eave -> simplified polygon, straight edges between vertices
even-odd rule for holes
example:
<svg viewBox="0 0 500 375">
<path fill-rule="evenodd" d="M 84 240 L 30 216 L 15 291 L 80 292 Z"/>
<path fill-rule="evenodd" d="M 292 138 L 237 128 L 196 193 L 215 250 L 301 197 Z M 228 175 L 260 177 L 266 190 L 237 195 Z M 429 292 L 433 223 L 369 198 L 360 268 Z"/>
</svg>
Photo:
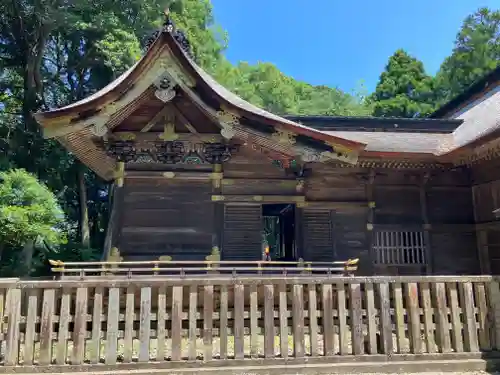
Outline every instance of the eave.
<svg viewBox="0 0 500 375">
<path fill-rule="evenodd" d="M 446 118 L 452 118 L 454 114 L 458 112 L 471 103 L 486 95 L 486 94 L 500 85 L 500 64 L 497 68 L 474 83 L 466 90 L 439 108 L 429 116 L 431 119 Z"/>
<path fill-rule="evenodd" d="M 457 147 L 451 139 L 451 131 L 461 124 L 461 120 L 413 119 L 335 118 L 336 123 L 341 123 L 342 129 L 322 125 L 315 126 L 311 123 L 323 123 L 332 119 L 320 116 L 309 117 L 308 121 L 302 121 L 300 116 L 281 117 L 256 107 L 228 91 L 194 63 L 177 42 L 170 32 L 163 31 L 139 61 L 115 81 L 84 100 L 55 110 L 36 114 L 35 118 L 43 126 L 45 137 L 58 139 L 63 145 L 102 177 L 108 180 L 114 177 L 116 162 L 94 144 L 92 130 L 102 131 L 103 135 L 110 131 L 148 98 L 147 92 L 152 92 L 165 74 L 173 80 L 179 89 L 217 125 L 224 128 L 221 112 L 242 120 L 236 124 L 233 130 L 239 139 L 255 142 L 261 146 L 274 147 L 275 151 L 292 154 L 298 150 L 296 146 L 274 144 L 269 138 L 269 132 L 263 133 L 252 127 L 252 123 L 267 126 L 273 132 L 288 133 L 295 137 L 304 137 L 336 152 L 340 150 L 362 157 L 411 159 L 441 162 L 450 160 L 451 152 Z M 442 141 L 433 146 L 420 149 L 407 140 L 403 139 L 405 131 L 418 135 L 428 134 L 433 137 L 442 137 Z M 400 143 L 384 146 L 385 142 L 372 143 L 374 138 L 364 130 L 377 130 L 378 125 L 384 129 L 383 136 L 392 138 Z M 358 132 L 347 129 L 348 123 L 358 124 Z M 394 126 L 399 122 L 404 124 L 404 130 Z M 432 126 L 438 127 L 433 131 Z"/>
<path fill-rule="evenodd" d="M 322 143 L 326 148 L 331 147 L 336 152 L 340 150 L 350 153 L 359 153 L 366 145 L 361 142 L 340 138 L 275 115 L 256 107 L 234 95 L 217 83 L 191 60 L 178 44 L 169 31 L 163 31 L 141 59 L 118 79 L 86 99 L 58 109 L 35 114 L 35 118 L 42 126 L 45 137 L 58 139 L 81 160 L 87 163 L 91 158 L 87 155 L 90 151 L 97 154 L 91 159 L 104 160 L 108 166 L 111 164 L 103 152 L 97 151 L 90 134 L 86 131 L 91 128 L 104 134 L 119 122 L 117 118 L 126 116 L 130 107 L 139 100 L 140 96 L 157 82 L 167 72 L 183 91 L 213 119 L 220 122 L 219 113 L 224 111 L 240 117 L 271 126 L 274 132 L 288 132 L 296 136 L 303 136 Z M 207 92 L 218 101 L 218 108 L 209 107 L 197 94 L 198 88 Z M 111 170 L 99 171 L 102 167 L 92 164 L 88 165 L 104 178 L 109 179 L 113 174 Z M 256 133 L 242 124 L 238 135 L 252 138 Z M 73 134 L 79 134 L 77 146 L 75 142 Z"/>
</svg>

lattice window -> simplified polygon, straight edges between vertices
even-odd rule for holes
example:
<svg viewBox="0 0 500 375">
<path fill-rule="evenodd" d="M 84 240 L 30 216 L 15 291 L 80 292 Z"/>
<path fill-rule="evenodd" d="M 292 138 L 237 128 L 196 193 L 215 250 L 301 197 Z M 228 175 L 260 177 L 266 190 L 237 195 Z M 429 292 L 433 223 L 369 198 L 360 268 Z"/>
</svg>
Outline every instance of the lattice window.
<svg viewBox="0 0 500 375">
<path fill-rule="evenodd" d="M 423 231 L 376 231 L 373 247 L 375 257 L 375 264 L 402 266 L 407 265 L 426 265 L 425 252 L 425 243 Z"/>
</svg>

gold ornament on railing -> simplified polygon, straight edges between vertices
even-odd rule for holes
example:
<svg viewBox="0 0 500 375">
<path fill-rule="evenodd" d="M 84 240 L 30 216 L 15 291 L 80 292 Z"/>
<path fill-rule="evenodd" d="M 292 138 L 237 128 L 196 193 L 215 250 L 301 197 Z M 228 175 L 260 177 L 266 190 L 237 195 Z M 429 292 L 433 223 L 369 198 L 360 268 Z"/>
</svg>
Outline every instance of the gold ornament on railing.
<svg viewBox="0 0 500 375">
<path fill-rule="evenodd" d="M 119 262 L 123 261 L 123 257 L 119 255 L 121 254 L 120 253 L 117 247 L 112 247 L 114 248 L 111 248 L 108 258 L 108 262 Z"/>
<path fill-rule="evenodd" d="M 211 254 L 205 257 L 205 259 L 208 263 L 207 264 L 207 268 L 210 269 L 215 269 L 219 267 L 220 257 L 220 251 L 218 247 L 213 245 L 212 249 Z"/>
</svg>

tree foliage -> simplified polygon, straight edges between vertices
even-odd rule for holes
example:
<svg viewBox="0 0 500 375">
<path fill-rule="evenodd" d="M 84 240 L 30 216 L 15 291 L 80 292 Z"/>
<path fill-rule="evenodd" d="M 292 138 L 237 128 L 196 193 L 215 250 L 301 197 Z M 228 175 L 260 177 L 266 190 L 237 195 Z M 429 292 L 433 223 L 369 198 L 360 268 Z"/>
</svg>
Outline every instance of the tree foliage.
<svg viewBox="0 0 500 375">
<path fill-rule="evenodd" d="M 436 88 L 438 91 L 440 102 L 446 101 L 459 94 L 476 81 L 500 65 L 500 10 L 491 10 L 486 8 L 482 8 L 465 19 L 455 41 L 455 45 L 452 53 L 442 64 L 436 78 Z"/>
<path fill-rule="evenodd" d="M 424 67 L 422 62 L 411 56 L 403 50 L 397 50 L 390 58 L 385 70 L 381 75 L 375 91 L 370 98 L 373 104 L 373 115 L 383 117 L 414 117 L 418 116 L 422 117 L 430 113 L 433 108 L 433 79 L 425 73 Z"/>
<path fill-rule="evenodd" d="M 7 172 L 0 172 L 0 229 L 0 243 L 12 245 L 23 245 L 30 240 L 40 239 L 51 244 L 59 244 L 64 242 L 65 234 L 61 229 L 64 222 L 64 214 L 52 192 L 34 176 L 21 169 L 14 169 Z"/>
</svg>

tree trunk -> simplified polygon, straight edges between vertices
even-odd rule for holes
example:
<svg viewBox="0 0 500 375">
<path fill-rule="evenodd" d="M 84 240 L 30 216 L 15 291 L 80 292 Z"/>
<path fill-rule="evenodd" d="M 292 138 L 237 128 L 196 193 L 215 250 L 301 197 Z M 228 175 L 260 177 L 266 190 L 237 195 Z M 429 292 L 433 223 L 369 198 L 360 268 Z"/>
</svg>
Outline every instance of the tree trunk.
<svg viewBox="0 0 500 375">
<path fill-rule="evenodd" d="M 34 240 L 28 240 L 24 245 L 22 252 L 23 264 L 24 271 L 21 274 L 21 276 L 29 276 L 31 272 L 33 255 L 34 253 Z"/>
<path fill-rule="evenodd" d="M 87 193 L 85 179 L 85 168 L 82 163 L 78 163 L 78 184 L 79 190 L 80 212 L 80 224 L 81 238 L 81 242 L 84 247 L 90 247 L 90 237 L 89 220 L 87 200 Z"/>
</svg>

